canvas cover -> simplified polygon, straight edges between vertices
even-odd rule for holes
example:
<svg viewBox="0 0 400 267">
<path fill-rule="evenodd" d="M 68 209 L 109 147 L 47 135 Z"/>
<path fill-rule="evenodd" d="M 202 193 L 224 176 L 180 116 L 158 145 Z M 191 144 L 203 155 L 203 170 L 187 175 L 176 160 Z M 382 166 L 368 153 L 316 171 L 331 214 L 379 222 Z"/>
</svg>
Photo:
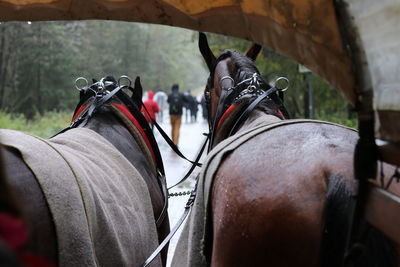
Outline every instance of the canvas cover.
<svg viewBox="0 0 400 267">
<path fill-rule="evenodd" d="M 398 86 L 400 78 L 399 72 L 400 40 L 397 30 L 400 20 L 400 3 L 396 0 L 341 0 L 335 1 L 315 0 L 191 0 L 20 0 L 0 0 L 0 21 L 21 20 L 72 20 L 95 19 L 118 20 L 161 24 L 182 27 L 195 30 L 219 33 L 251 40 L 273 49 L 294 59 L 325 79 L 344 94 L 351 103 L 357 103 L 354 64 L 339 29 L 343 25 L 342 21 L 338 21 L 336 4 L 346 8 L 349 12 L 355 25 L 354 39 L 360 35 L 361 49 L 365 50 L 367 56 L 364 63 L 367 67 L 364 75 L 371 75 L 374 92 L 374 106 L 379 124 L 377 129 L 378 137 L 388 140 L 400 142 L 400 96 Z"/>
<path fill-rule="evenodd" d="M 113 145 L 100 135 L 91 130 L 82 128 L 75 128 L 50 139 L 44 139 L 28 134 L 12 130 L 0 129 L 1 144 L 17 149 L 21 154 L 24 161 L 34 174 L 42 190 L 50 211 L 56 229 L 59 266 L 140 266 L 154 250 L 158 244 L 157 231 L 149 192 L 145 181 L 137 170 Z M 161 266 L 161 260 L 158 256 L 150 266 Z"/>
<path fill-rule="evenodd" d="M 400 2 L 396 0 L 384 0 L 380 1 L 366 0 L 349 0 L 349 9 L 354 18 L 354 22 L 358 30 L 361 42 L 365 52 L 374 93 L 373 107 L 376 112 L 376 137 L 396 142 L 400 142 L 400 39 L 398 29 L 400 22 Z"/>
</svg>

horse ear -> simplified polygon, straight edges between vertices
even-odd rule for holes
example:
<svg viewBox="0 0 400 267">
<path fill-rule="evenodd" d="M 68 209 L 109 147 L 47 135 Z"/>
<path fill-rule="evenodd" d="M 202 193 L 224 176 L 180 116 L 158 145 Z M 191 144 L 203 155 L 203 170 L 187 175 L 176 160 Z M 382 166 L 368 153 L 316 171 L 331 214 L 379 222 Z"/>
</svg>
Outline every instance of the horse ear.
<svg viewBox="0 0 400 267">
<path fill-rule="evenodd" d="M 246 56 L 250 58 L 254 61 L 255 61 L 258 55 L 262 48 L 261 45 L 254 43 L 247 52 L 246 55 Z"/>
<path fill-rule="evenodd" d="M 206 35 L 202 32 L 199 32 L 199 48 L 202 55 L 210 71 L 212 71 L 212 69 L 216 60 L 216 58 L 209 47 L 209 46 Z"/>
<path fill-rule="evenodd" d="M 140 77 L 138 75 L 135 80 L 134 85 L 133 92 L 131 97 L 134 102 L 137 103 L 138 103 L 139 109 L 141 108 L 141 101 L 143 94 L 143 89 L 140 81 Z"/>
</svg>

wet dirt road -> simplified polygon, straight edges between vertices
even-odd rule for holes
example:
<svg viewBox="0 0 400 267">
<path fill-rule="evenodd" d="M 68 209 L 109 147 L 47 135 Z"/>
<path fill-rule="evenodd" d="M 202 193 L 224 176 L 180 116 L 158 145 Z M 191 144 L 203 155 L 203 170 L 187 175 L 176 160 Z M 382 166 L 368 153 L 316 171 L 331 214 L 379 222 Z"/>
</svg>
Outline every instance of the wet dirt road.
<svg viewBox="0 0 400 267">
<path fill-rule="evenodd" d="M 185 116 L 182 116 L 182 122 L 180 130 L 179 147 L 182 153 L 189 159 L 194 160 L 199 150 L 205 139 L 204 133 L 208 132 L 208 127 L 207 122 L 198 116 L 197 122 L 190 123 L 185 120 Z M 154 130 L 156 138 L 159 145 L 163 160 L 166 173 L 167 183 L 169 187 L 179 181 L 186 173 L 191 164 L 175 154 L 155 128 Z M 169 206 L 168 210 L 171 227 L 172 229 L 183 213 L 188 196 L 173 197 L 169 198 Z M 194 177 L 199 173 L 200 169 L 196 168 L 188 180 L 182 184 L 170 190 L 170 192 L 178 192 L 191 190 L 194 185 Z M 172 258 L 173 253 L 181 231 L 182 227 L 181 227 L 172 239 L 169 246 L 167 266 L 169 266 Z M 158 121 L 160 125 L 169 136 L 171 129 L 169 121 L 168 114 L 164 114 L 162 122 Z M 204 154 L 201 161 L 203 163 Z"/>
</svg>

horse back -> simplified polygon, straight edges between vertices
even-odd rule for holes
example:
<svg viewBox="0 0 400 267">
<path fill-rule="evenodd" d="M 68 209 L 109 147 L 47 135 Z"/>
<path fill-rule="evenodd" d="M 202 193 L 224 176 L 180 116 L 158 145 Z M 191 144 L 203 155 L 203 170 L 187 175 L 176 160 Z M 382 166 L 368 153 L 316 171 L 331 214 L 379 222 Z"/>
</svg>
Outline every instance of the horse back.
<svg viewBox="0 0 400 267">
<path fill-rule="evenodd" d="M 353 175 L 353 151 L 358 137 L 355 131 L 335 125 L 310 122 L 283 125 L 258 134 L 247 141 L 226 156 L 214 176 L 212 191 L 213 241 L 212 266 L 262 266 L 268 262 L 269 266 L 316 266 L 319 261 L 323 222 L 322 217 L 328 179 L 333 175 L 339 176 L 351 186 Z"/>
</svg>

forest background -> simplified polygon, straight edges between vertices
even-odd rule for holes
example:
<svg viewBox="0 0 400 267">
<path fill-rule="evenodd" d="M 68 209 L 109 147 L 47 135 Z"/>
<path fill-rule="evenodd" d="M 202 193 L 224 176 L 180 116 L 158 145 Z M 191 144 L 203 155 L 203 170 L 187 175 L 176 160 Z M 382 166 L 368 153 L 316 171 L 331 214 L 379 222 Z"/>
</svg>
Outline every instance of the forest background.
<svg viewBox="0 0 400 267">
<path fill-rule="evenodd" d="M 81 77 L 98 79 L 110 74 L 117 78 L 124 74 L 134 79 L 140 75 L 144 90 L 162 90 L 169 93 L 172 84 L 179 83 L 182 92 L 189 90 L 196 96 L 201 94 L 206 83 L 208 72 L 197 47 L 198 33 L 193 31 L 165 26 L 135 23 L 104 21 L 79 21 L 73 22 L 0 22 L 0 128 L 10 128 L 34 133 L 47 138 L 67 125 L 71 117 L 73 109 L 78 101 L 78 91 L 74 89 L 75 78 Z M 341 123 L 356 128 L 356 121 L 347 102 L 339 92 L 316 75 L 300 73 L 299 66 L 296 62 L 268 49 L 264 48 L 256 63 L 262 75 L 272 83 L 277 78 L 283 76 L 290 80 L 290 87 L 285 96 L 285 104 L 294 119 L 309 117 L 307 91 L 310 81 L 313 88 L 313 118 Z M 250 47 L 251 43 L 241 39 L 214 34 L 208 34 L 210 45 L 216 55 L 228 48 L 244 52 Z"/>
</svg>

